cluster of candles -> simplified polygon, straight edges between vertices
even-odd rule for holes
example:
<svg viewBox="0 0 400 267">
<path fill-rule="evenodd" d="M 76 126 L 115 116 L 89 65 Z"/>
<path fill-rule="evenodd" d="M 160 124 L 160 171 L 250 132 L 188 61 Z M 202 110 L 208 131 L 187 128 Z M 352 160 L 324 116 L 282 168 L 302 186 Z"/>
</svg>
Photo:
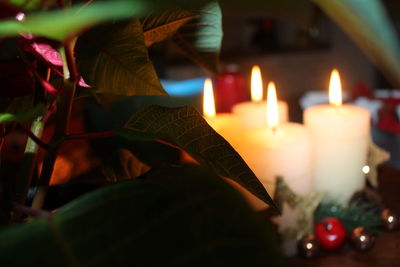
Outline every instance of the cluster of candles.
<svg viewBox="0 0 400 267">
<path fill-rule="evenodd" d="M 203 113 L 209 124 L 233 146 L 246 162 L 268 191 L 270 195 L 274 194 L 276 177 L 282 176 L 291 189 L 298 194 L 305 195 L 311 192 L 316 191 L 325 193 L 324 201 L 336 201 L 345 205 L 353 194 L 364 187 L 365 175 L 362 170 L 366 164 L 370 133 L 370 114 L 368 110 L 357 106 L 342 103 L 340 78 L 337 70 L 332 71 L 329 88 L 329 104 L 319 105 L 306 109 L 303 114 L 304 124 L 288 122 L 288 106 L 286 102 L 277 100 L 275 84 L 269 81 L 267 91 L 267 100 L 263 101 L 263 85 L 261 72 L 259 66 L 254 66 L 252 70 L 251 83 L 251 91 L 252 101 L 236 104 L 232 109 L 232 113 L 216 114 L 214 103 L 212 83 L 211 79 L 206 79 L 204 86 Z"/>
</svg>

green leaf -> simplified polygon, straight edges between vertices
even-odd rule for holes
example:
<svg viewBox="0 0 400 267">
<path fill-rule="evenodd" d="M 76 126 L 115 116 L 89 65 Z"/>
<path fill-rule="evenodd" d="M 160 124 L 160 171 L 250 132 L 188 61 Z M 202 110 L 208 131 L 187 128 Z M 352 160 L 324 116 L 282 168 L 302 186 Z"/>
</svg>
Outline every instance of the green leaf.
<svg viewBox="0 0 400 267">
<path fill-rule="evenodd" d="M 7 2 L 20 7 L 24 9 L 24 10 L 28 10 L 28 11 L 37 9 L 41 8 L 42 9 L 48 8 L 55 5 L 56 4 L 56 0 L 28 0 L 30 1 L 24 0 L 8 0 Z"/>
<path fill-rule="evenodd" d="M 78 67 L 85 81 L 93 87 L 96 93 L 128 96 L 135 95 L 166 95 L 160 83 L 152 63 L 149 59 L 147 49 L 144 43 L 142 27 L 138 19 L 135 19 L 128 23 L 124 22 L 102 25 L 94 28 L 83 35 L 78 39 L 77 46 L 77 61 Z"/>
<path fill-rule="evenodd" d="M 400 87 L 400 43 L 395 30 L 388 17 L 384 7 L 380 1 L 376 0 L 363 1 L 357 0 L 313 0 L 316 4 L 330 16 L 367 55 L 385 75 L 395 87 Z"/>
<path fill-rule="evenodd" d="M 22 33 L 37 35 L 57 40 L 62 40 L 75 34 L 87 27 L 91 26 L 97 23 L 117 19 L 121 19 L 144 14 L 145 9 L 142 1 L 113 1 L 111 2 L 96 2 L 84 7 L 78 5 L 60 10 L 48 11 L 28 14 L 25 21 L 21 22 L 14 19 L 0 22 L 0 36 L 5 37 L 16 36 Z"/>
<path fill-rule="evenodd" d="M 193 11 L 198 14 L 198 18 L 188 22 L 181 27 L 174 36 L 174 41 L 187 57 L 214 74 L 219 73 L 219 54 L 223 35 L 222 28 L 222 16 L 220 8 L 217 1 L 213 1 L 204 5 L 202 9 Z"/>
<path fill-rule="evenodd" d="M 265 219 L 252 211 L 239 193 L 222 179 L 196 165 L 187 165 L 182 167 L 166 167 L 152 170 L 138 179 L 117 183 L 88 194 L 66 205 L 53 215 L 51 219 L 39 219 L 3 230 L 0 234 L 0 266 L 165 266 L 282 266 L 282 260 L 275 240 Z"/>
<path fill-rule="evenodd" d="M 212 168 L 219 175 L 230 178 L 249 190 L 254 195 L 268 204 L 275 207 L 273 201 L 255 175 L 235 150 L 231 147 L 229 143 L 209 126 L 205 120 L 195 108 L 187 106 L 176 108 L 170 108 L 153 105 L 145 108 L 134 115 L 126 124 L 123 128 L 118 130 L 119 134 L 129 139 L 141 139 L 145 140 L 160 139 L 178 146 L 184 150 L 201 163 Z"/>
<path fill-rule="evenodd" d="M 372 203 L 368 202 L 364 202 L 364 199 L 362 203 L 361 201 L 356 202 L 352 202 L 346 206 L 334 202 L 322 203 L 321 204 L 316 211 L 314 218 L 315 222 L 321 221 L 328 217 L 334 217 L 340 220 L 345 226 L 347 231 L 351 233 L 354 229 L 361 226 L 366 228 L 372 231 L 376 234 L 379 234 L 382 229 L 383 221 L 380 216 L 380 208 Z"/>
<path fill-rule="evenodd" d="M 30 121 L 44 114 L 45 110 L 45 106 L 43 104 L 39 104 L 31 109 L 23 112 L 12 114 L 14 113 L 0 113 L 0 124 L 5 123 L 9 123 L 18 121 L 22 122 L 23 121 Z"/>
<path fill-rule="evenodd" d="M 180 9 L 174 9 L 172 10 L 168 10 L 147 16 L 142 20 L 143 29 L 145 44 L 148 47 L 155 43 L 162 41 L 170 37 L 185 23 L 192 19 L 198 17 L 192 12 Z"/>
</svg>

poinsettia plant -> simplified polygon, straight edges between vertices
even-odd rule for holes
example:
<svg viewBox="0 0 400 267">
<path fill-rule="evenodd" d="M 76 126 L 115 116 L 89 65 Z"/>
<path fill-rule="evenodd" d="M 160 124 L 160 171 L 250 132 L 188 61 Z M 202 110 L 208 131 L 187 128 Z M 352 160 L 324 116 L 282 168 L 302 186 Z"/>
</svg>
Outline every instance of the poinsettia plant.
<svg viewBox="0 0 400 267">
<path fill-rule="evenodd" d="M 130 260 L 138 265 L 145 265 L 150 260 L 155 267 L 164 264 L 197 265 L 203 266 L 212 261 L 247 265 L 271 262 L 277 252 L 265 224 L 251 210 L 238 193 L 220 178 L 222 176 L 235 181 L 261 200 L 274 207 L 273 201 L 255 175 L 231 146 L 207 124 L 199 112 L 190 106 L 171 108 L 151 105 L 133 114 L 123 127 L 95 133 L 75 132 L 69 127 L 74 100 L 81 97 L 107 98 L 114 96 L 153 95 L 166 95 L 148 54 L 148 47 L 171 38 L 185 55 L 212 74 L 217 74 L 222 35 L 222 16 L 220 3 L 223 9 L 264 10 L 273 16 L 284 13 L 286 17 L 302 17 L 300 10 L 309 10 L 311 2 L 283 0 L 220 1 L 202 0 L 193 1 L 173 0 L 168 1 L 148 0 L 84 1 L 62 0 L 6 0 L 0 2 L 0 150 L 6 137 L 17 129 L 29 136 L 18 170 L 0 181 L 0 222 L 3 228 L 0 234 L 0 261 L 7 266 L 30 264 L 59 265 L 122 265 Z M 60 147 L 69 140 L 98 138 L 117 135 L 132 140 L 154 140 L 178 148 L 191 156 L 198 164 L 177 166 L 164 165 L 154 168 L 131 181 L 107 185 L 68 204 L 56 212 L 42 210 Z M 394 83 L 400 84 L 398 75 L 399 63 L 390 57 L 398 54 L 397 40 L 390 30 L 385 16 L 369 19 L 364 16 L 369 10 L 356 1 L 314 0 L 317 4 L 342 26 L 358 43 L 371 42 L 371 45 L 360 45 L 383 70 Z M 42 139 L 48 123 L 55 124 L 50 139 L 47 143 Z M 26 205 L 29 188 L 34 188 L 32 205 Z M 27 217 L 39 217 L 35 220 L 14 226 L 9 225 L 26 221 Z M 43 161 L 38 158 L 39 149 L 44 151 Z M 370 1 L 376 5 L 369 8 L 380 8 L 379 1 Z"/>
</svg>

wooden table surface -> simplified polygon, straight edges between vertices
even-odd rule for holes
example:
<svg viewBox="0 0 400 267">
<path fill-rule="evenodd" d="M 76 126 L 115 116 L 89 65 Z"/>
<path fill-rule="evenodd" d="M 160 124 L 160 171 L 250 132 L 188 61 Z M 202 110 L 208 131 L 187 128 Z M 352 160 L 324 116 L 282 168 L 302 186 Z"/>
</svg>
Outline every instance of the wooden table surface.
<svg viewBox="0 0 400 267">
<path fill-rule="evenodd" d="M 349 266 L 353 267 L 364 266 L 380 266 L 391 267 L 400 266 L 400 230 L 392 232 L 383 231 L 377 238 L 374 246 L 369 252 L 358 252 L 347 245 L 342 249 L 333 253 L 332 252 L 328 253 L 323 252 L 319 257 L 311 259 L 305 259 L 298 256 L 286 259 L 288 260 L 288 266 L 310 266 L 314 267 L 319 266 L 327 267 L 336 266 L 344 267 Z M 382 165 L 379 169 L 379 185 L 378 190 L 382 198 L 384 205 L 388 208 L 394 209 L 400 213 L 400 171 L 386 165 Z"/>
</svg>

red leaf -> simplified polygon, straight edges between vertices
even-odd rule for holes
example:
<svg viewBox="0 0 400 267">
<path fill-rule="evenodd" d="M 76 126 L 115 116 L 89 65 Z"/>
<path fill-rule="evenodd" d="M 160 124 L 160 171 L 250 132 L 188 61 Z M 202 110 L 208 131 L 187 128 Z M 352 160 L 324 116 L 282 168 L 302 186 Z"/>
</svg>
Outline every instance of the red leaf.
<svg viewBox="0 0 400 267">
<path fill-rule="evenodd" d="M 62 66 L 62 59 L 60 55 L 51 45 L 43 43 L 38 43 L 34 42 L 31 44 L 33 49 L 46 60 L 52 64 L 56 66 Z"/>
</svg>

